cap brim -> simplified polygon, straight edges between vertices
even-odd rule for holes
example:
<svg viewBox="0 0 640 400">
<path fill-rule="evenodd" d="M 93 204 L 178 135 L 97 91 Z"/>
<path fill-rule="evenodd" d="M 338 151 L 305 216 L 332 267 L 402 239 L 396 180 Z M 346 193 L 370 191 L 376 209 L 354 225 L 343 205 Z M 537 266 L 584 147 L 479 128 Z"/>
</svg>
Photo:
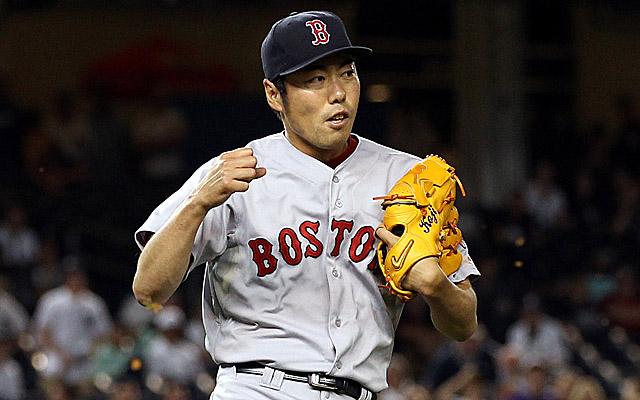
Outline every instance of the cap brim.
<svg viewBox="0 0 640 400">
<path fill-rule="evenodd" d="M 345 52 L 350 53 L 355 57 L 359 57 L 364 56 L 371 54 L 373 50 L 367 47 L 359 46 L 349 46 L 347 47 L 337 48 L 327 52 L 305 61 L 304 63 L 299 64 L 284 71 L 277 76 L 282 76 L 290 74 L 299 70 L 329 55 L 341 52 Z M 274 79 L 278 77 L 276 76 Z"/>
</svg>

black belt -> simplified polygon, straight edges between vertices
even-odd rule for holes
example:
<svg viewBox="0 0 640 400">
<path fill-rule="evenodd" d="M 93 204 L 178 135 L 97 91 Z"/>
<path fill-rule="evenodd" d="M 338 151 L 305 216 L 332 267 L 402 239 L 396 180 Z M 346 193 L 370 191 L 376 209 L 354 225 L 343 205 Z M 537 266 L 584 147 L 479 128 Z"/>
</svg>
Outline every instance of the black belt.
<svg viewBox="0 0 640 400">
<path fill-rule="evenodd" d="M 350 379 L 330 376 L 320 373 L 307 373 L 276 369 L 284 373 L 284 379 L 295 381 L 308 383 L 313 389 L 330 391 L 349 396 L 355 399 L 360 399 L 363 391 L 369 391 L 359 383 Z M 264 371 L 265 366 L 257 362 L 245 362 L 247 363 L 231 364 L 227 366 L 235 365 L 237 373 L 244 373 L 258 375 L 262 375 Z M 370 391 L 371 395 L 370 400 L 377 400 L 377 394 Z"/>
</svg>

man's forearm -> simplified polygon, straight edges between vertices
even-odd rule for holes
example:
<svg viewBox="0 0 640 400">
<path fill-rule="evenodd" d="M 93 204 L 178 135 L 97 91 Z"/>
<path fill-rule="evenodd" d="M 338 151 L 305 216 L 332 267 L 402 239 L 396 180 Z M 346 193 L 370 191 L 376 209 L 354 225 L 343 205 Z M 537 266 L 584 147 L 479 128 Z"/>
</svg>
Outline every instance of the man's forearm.
<svg viewBox="0 0 640 400">
<path fill-rule="evenodd" d="M 423 299 L 430 305 L 431 317 L 435 327 L 444 334 L 456 340 L 461 341 L 468 339 L 473 333 L 477 326 L 476 310 L 477 306 L 477 299 L 474 291 L 469 281 L 465 280 L 457 284 L 451 283 L 438 265 L 438 260 L 435 256 L 421 260 L 413 266 L 406 276 L 402 286 L 420 293 Z"/>
<path fill-rule="evenodd" d="M 477 304 L 477 300 L 476 295 L 468 280 L 466 280 L 456 285 L 451 284 L 452 288 L 449 289 L 440 296 L 422 296 L 429 304 L 431 312 L 431 318 L 435 327 L 441 332 L 449 337 L 458 341 L 463 341 L 469 338 L 473 333 L 477 327 L 477 318 L 476 314 Z"/>
<path fill-rule="evenodd" d="M 162 304 L 167 301 L 179 286 L 188 268 L 192 249 L 197 231 L 207 211 L 192 203 L 187 199 L 179 207 L 167 222 L 148 242 L 141 253 L 133 283 L 133 291 L 138 301 L 145 306 L 151 306 L 157 304 Z"/>
</svg>

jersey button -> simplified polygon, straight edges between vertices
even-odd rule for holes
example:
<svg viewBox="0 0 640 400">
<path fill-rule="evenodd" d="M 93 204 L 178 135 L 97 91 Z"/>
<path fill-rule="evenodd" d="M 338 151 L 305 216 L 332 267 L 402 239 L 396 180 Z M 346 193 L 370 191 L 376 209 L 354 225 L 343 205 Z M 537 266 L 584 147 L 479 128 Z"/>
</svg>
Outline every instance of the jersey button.
<svg viewBox="0 0 640 400">
<path fill-rule="evenodd" d="M 325 399 L 329 399 L 331 395 L 329 391 L 325 391 L 323 395 Z"/>
<path fill-rule="evenodd" d="M 337 369 L 341 369 L 342 367 L 342 363 L 339 361 L 337 361 L 335 366 L 336 366 Z"/>
<path fill-rule="evenodd" d="M 336 318 L 335 323 L 336 327 L 340 327 L 341 325 L 341 320 L 340 318 Z"/>
<path fill-rule="evenodd" d="M 339 176 L 333 176 L 332 181 L 335 183 L 339 183 L 340 181 L 341 180 L 337 177 Z"/>
<path fill-rule="evenodd" d="M 344 205 L 343 204 L 342 200 L 338 199 L 335 203 L 336 207 L 340 208 Z"/>
<path fill-rule="evenodd" d="M 337 278 L 339 277 L 339 273 L 338 273 L 337 269 L 334 268 L 332 271 L 332 273 L 333 277 Z"/>
</svg>

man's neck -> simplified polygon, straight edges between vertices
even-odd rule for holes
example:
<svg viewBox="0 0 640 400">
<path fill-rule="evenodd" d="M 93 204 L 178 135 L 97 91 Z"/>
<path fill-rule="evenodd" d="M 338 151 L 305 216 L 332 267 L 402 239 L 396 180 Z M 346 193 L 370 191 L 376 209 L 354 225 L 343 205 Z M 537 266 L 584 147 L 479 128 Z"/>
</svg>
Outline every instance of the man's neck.
<svg viewBox="0 0 640 400">
<path fill-rule="evenodd" d="M 347 146 L 345 150 L 339 155 L 328 161 L 323 161 L 325 164 L 334 169 L 349 157 L 355 150 L 357 146 L 358 142 L 357 138 L 351 134 L 348 139 Z"/>
</svg>

